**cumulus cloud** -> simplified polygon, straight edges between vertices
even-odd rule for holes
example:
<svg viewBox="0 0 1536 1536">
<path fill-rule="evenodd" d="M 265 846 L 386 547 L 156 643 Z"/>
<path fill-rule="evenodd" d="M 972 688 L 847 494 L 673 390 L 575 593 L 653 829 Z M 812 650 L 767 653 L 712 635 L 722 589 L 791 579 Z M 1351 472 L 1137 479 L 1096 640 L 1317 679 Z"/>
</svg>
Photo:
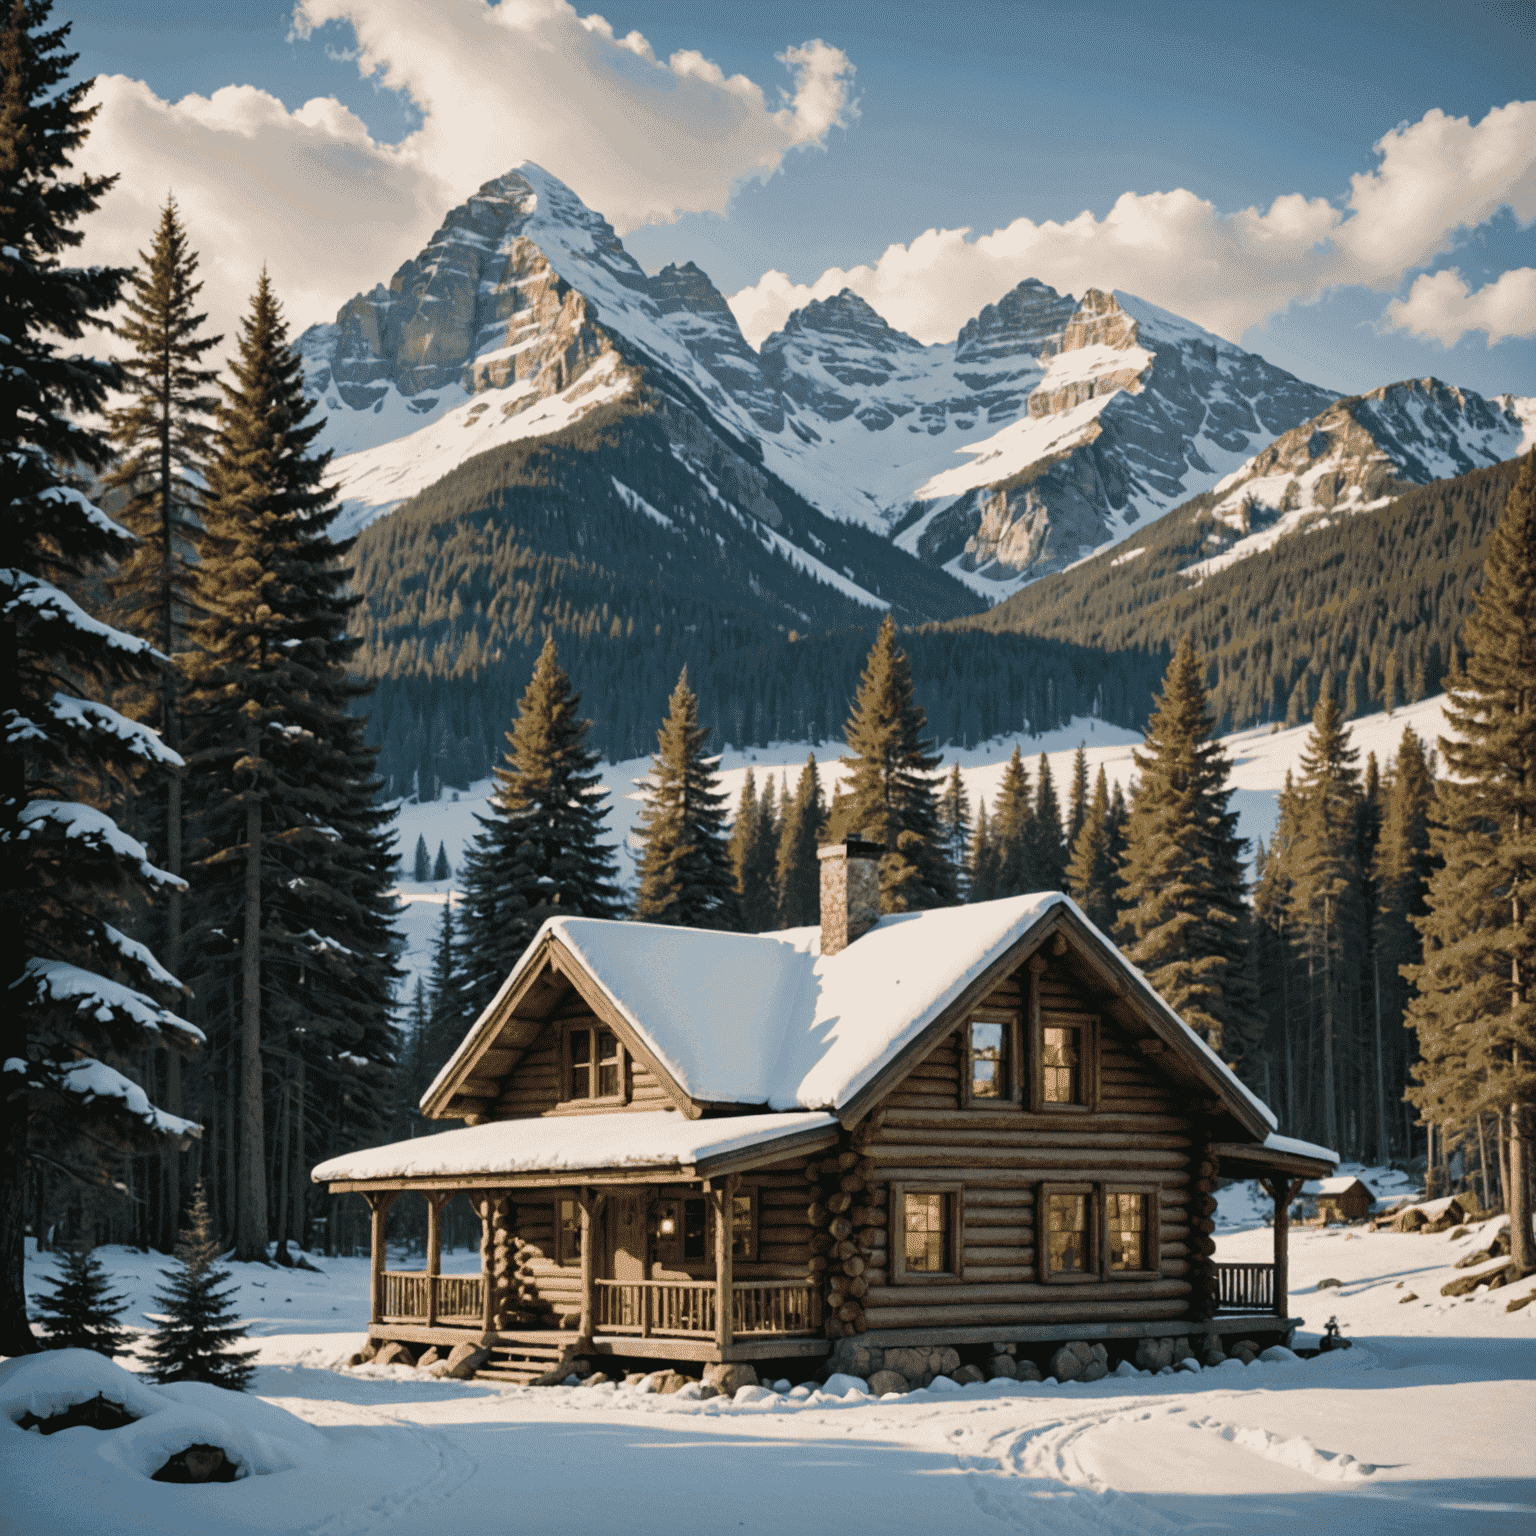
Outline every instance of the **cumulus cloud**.
<svg viewBox="0 0 1536 1536">
<path fill-rule="evenodd" d="M 797 307 L 848 287 L 866 299 L 888 322 L 926 342 L 949 340 L 966 320 L 1028 276 L 1078 294 L 1090 286 L 1131 291 L 1233 340 L 1294 302 L 1313 302 L 1335 286 L 1362 286 L 1384 292 L 1452 247 L 1458 230 L 1482 224 L 1506 206 L 1523 225 L 1536 220 L 1536 102 L 1517 102 L 1492 110 L 1477 124 L 1433 110 L 1416 123 L 1400 125 L 1374 145 L 1378 166 L 1354 176 L 1345 205 L 1289 193 L 1268 206 L 1224 213 L 1189 190 L 1122 195 L 1102 220 L 1087 211 L 1067 222 L 1021 220 L 976 239 L 970 229 L 930 230 L 907 245 L 892 245 L 872 264 L 830 269 L 811 284 L 798 284 L 774 270 L 729 299 L 747 337 L 756 345 Z"/>
<path fill-rule="evenodd" d="M 1489 345 L 1505 339 L 1536 337 L 1536 268 L 1527 267 L 1505 271 L 1497 280 L 1471 292 L 1456 268 L 1418 276 L 1405 300 L 1394 300 L 1387 306 L 1386 319 L 1391 326 L 1453 346 L 1467 331 L 1485 331 Z"/>
<path fill-rule="evenodd" d="M 147 244 L 166 192 L 174 192 L 203 263 L 206 300 L 219 327 L 231 332 L 264 260 L 297 326 L 328 317 L 353 293 L 387 276 L 422 246 L 445 212 L 483 183 L 527 159 L 544 165 L 623 231 L 692 211 L 724 211 L 735 184 L 772 175 L 790 152 L 821 145 L 830 130 L 854 119 L 853 66 L 842 50 L 816 39 L 780 53 L 788 84 L 774 93 L 688 49 L 661 61 L 638 31 L 618 37 L 608 21 L 553 0 L 301 0 L 293 20 L 299 36 L 335 20 L 354 27 L 356 67 L 384 87 L 407 93 L 421 115 L 420 126 L 394 147 L 375 142 L 361 119 L 333 99 L 315 99 L 292 111 L 267 92 L 241 85 L 169 103 L 143 83 L 119 76 L 99 77 L 94 98 L 102 108 L 78 162 L 85 169 L 122 175 L 86 227 L 88 260 L 130 265 Z"/>
</svg>

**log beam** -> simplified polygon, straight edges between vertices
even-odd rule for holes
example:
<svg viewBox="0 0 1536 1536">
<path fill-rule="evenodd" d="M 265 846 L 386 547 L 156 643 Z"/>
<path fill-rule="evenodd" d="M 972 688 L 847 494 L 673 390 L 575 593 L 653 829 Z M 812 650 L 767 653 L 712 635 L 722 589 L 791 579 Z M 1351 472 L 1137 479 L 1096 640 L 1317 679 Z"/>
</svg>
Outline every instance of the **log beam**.
<svg viewBox="0 0 1536 1536">
<path fill-rule="evenodd" d="M 441 1271 L 441 1215 L 445 1196 L 437 1191 L 426 1194 L 427 1208 L 426 1270 L 428 1278 L 428 1304 L 427 1327 L 436 1326 L 438 1317 L 439 1293 L 438 1281 Z"/>
<path fill-rule="evenodd" d="M 1288 1230 L 1290 1205 L 1301 1190 L 1304 1180 L 1282 1176 L 1278 1179 L 1266 1178 L 1261 1182 L 1275 1202 L 1273 1229 L 1274 1247 L 1273 1308 L 1277 1316 L 1286 1318 L 1288 1309 Z"/>
<path fill-rule="evenodd" d="M 384 1300 L 384 1275 L 386 1259 L 385 1217 L 396 1196 L 393 1192 L 381 1191 L 365 1194 L 371 1213 L 370 1230 L 371 1254 L 370 1285 L 370 1323 L 382 1323 Z"/>
</svg>

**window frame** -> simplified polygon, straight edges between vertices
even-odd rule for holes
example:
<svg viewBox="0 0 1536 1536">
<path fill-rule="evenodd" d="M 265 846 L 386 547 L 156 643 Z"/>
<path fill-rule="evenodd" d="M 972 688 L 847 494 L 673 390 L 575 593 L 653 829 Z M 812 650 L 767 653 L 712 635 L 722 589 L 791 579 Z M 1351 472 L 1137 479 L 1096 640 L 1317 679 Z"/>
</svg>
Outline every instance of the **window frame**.
<svg viewBox="0 0 1536 1536">
<path fill-rule="evenodd" d="M 899 1181 L 891 1183 L 888 1246 L 890 1257 L 889 1284 L 896 1285 L 952 1284 L 964 1280 L 963 1244 L 964 1228 L 964 1184 L 959 1181 Z M 908 1271 L 905 1262 L 905 1198 L 909 1195 L 939 1195 L 948 1197 L 947 1233 L 950 1268 L 940 1271 Z"/>
<path fill-rule="evenodd" d="M 557 1192 L 553 1209 L 555 1245 L 555 1262 L 563 1268 L 580 1266 L 581 1261 L 581 1202 L 573 1195 L 568 1198 Z M 576 1221 L 574 1233 L 568 1236 L 562 1214 L 562 1206 L 567 1203 L 575 1207 Z"/>
<path fill-rule="evenodd" d="M 969 1010 L 962 1026 L 960 1100 L 962 1108 L 991 1111 L 1020 1109 L 1022 1100 L 1023 1076 L 1020 1067 L 1023 1042 L 1020 1010 L 982 1006 Z M 998 1098 L 977 1097 L 973 1091 L 974 1081 L 971 1026 L 975 1023 L 1003 1025 L 1004 1073 L 1004 1093 Z"/>
<path fill-rule="evenodd" d="M 745 1198 L 751 1202 L 747 1227 L 747 1252 L 739 1254 L 734 1253 L 734 1237 L 735 1229 L 733 1204 L 731 1232 L 734 1262 L 745 1263 L 754 1263 L 758 1261 L 759 1247 L 760 1200 L 757 1186 L 738 1186 L 728 1198 L 732 1201 Z"/>
<path fill-rule="evenodd" d="M 1157 1184 L 1134 1179 L 1104 1181 L 1100 1186 L 1101 1217 L 1104 1233 L 1102 1248 L 1102 1275 L 1106 1281 L 1153 1280 L 1161 1278 L 1160 1259 L 1161 1238 L 1160 1227 L 1160 1188 Z M 1135 1270 L 1117 1270 L 1112 1268 L 1109 1235 L 1108 1202 L 1111 1195 L 1140 1195 L 1146 1201 L 1145 1242 L 1145 1255 L 1151 1266 Z"/>
<path fill-rule="evenodd" d="M 1099 1196 L 1100 1185 L 1089 1181 L 1043 1183 L 1037 1187 L 1036 1226 L 1036 1268 L 1042 1283 L 1070 1285 L 1101 1282 L 1103 1240 L 1101 1230 L 1102 1202 Z M 1050 1198 L 1054 1195 L 1078 1195 L 1087 1197 L 1086 1239 L 1089 1247 L 1087 1262 L 1080 1271 L 1059 1271 L 1051 1267 L 1049 1257 L 1049 1216 Z"/>
<path fill-rule="evenodd" d="M 630 1056 L 624 1041 L 617 1031 L 598 1019 L 587 1022 L 572 1021 L 561 1025 L 561 1075 L 559 1108 L 567 1110 L 604 1109 L 627 1105 L 629 1101 L 630 1073 Z M 579 1031 L 589 1036 L 590 1058 L 582 1067 L 589 1075 L 589 1087 L 597 1087 L 596 1076 L 600 1066 L 598 1054 L 600 1036 L 610 1034 L 616 1042 L 619 1091 L 616 1095 L 594 1096 L 576 1096 L 574 1092 L 574 1074 L 578 1065 L 572 1061 L 572 1038 Z"/>
<path fill-rule="evenodd" d="M 1097 1015 L 1081 1014 L 1064 1010 L 1033 1007 L 1031 1011 L 1030 1046 L 1029 1056 L 1030 1108 L 1035 1113 L 1071 1115 L 1096 1112 L 1099 1102 L 1099 1051 L 1100 1021 Z M 1044 1031 L 1048 1028 L 1073 1028 L 1080 1032 L 1081 1063 L 1078 1082 L 1078 1099 L 1071 1103 L 1045 1101 L 1043 1087 L 1044 1055 Z"/>
</svg>

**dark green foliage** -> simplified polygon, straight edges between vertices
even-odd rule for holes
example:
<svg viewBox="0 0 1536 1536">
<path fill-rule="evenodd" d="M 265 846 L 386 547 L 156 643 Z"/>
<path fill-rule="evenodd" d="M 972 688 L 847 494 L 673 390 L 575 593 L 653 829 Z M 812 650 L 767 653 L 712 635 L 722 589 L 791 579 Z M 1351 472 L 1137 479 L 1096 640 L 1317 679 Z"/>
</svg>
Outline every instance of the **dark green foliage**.
<svg viewBox="0 0 1536 1536">
<path fill-rule="evenodd" d="M 1069 850 L 1074 847 L 1088 811 L 1089 782 L 1085 743 L 1080 743 L 1074 758 L 1072 783 L 1070 793 L 1066 833 L 1066 845 Z"/>
<path fill-rule="evenodd" d="M 1217 740 L 1193 646 L 1186 636 L 1175 656 L 1136 762 L 1140 777 L 1130 809 L 1120 897 L 1129 958 L 1142 969 L 1170 1006 L 1225 1059 L 1242 1063 L 1258 1040 L 1260 1020 L 1248 958 L 1250 919 L 1244 900 L 1243 859 L 1246 843 L 1236 835 L 1237 813 L 1229 809 L 1230 760 Z"/>
<path fill-rule="evenodd" d="M 753 772 L 749 768 L 743 785 L 729 846 L 742 931 L 753 934 L 774 928 L 777 914 L 777 849 L 780 831 L 774 787 L 770 778 L 759 797 Z"/>
<path fill-rule="evenodd" d="M 971 838 L 971 817 L 969 799 L 957 761 L 953 765 L 939 801 L 939 825 L 947 859 L 955 875 L 957 899 L 968 899 Z"/>
<path fill-rule="evenodd" d="M 796 784 L 793 797 L 786 796 L 783 804 L 776 863 L 777 927 L 790 928 L 817 924 L 820 913 L 820 879 L 818 849 L 827 814 L 814 755 L 809 754 Z"/>
<path fill-rule="evenodd" d="M 1040 888 L 1033 856 L 1036 841 L 1033 826 L 1035 812 L 1027 773 L 1019 747 L 1015 744 L 999 789 L 989 830 L 992 865 L 990 884 L 992 897 L 1002 897 L 1023 894 Z"/>
<path fill-rule="evenodd" d="M 914 911 L 949 904 L 955 899 L 955 877 L 946 856 L 938 816 L 933 772 L 941 761 L 927 750 L 925 711 L 916 703 L 908 659 L 897 646 L 895 625 L 888 615 L 871 650 L 845 733 L 850 754 L 841 761 L 850 770 L 848 801 L 841 832 L 878 844 L 886 850 L 879 869 L 882 912 Z"/>
<path fill-rule="evenodd" d="M 638 832 L 640 886 L 635 908 L 636 919 L 670 925 L 729 930 L 739 929 L 739 909 L 725 832 L 724 794 L 718 790 L 714 771 L 719 759 L 705 758 L 704 747 L 710 732 L 699 724 L 696 698 L 690 688 L 685 667 L 672 694 L 667 718 L 659 731 Z"/>
<path fill-rule="evenodd" d="M 164 1316 L 148 1340 L 149 1376 L 158 1383 L 203 1382 L 234 1391 L 243 1391 L 253 1373 L 255 1350 L 240 1350 L 235 1345 L 246 1336 L 246 1327 L 237 1322 L 233 1290 L 220 1289 L 230 1278 L 230 1272 L 217 1266 L 221 1248 L 212 1225 L 201 1183 L 196 1187 L 188 1211 L 189 1223 L 183 1230 L 175 1252 L 181 1269 L 163 1272 L 170 1284 L 154 1296 Z"/>
<path fill-rule="evenodd" d="M 94 210 L 113 178 L 67 177 L 96 109 L 85 107 L 91 81 L 72 79 L 77 56 L 63 51 L 68 26 L 50 29 L 48 0 L 11 0 L 0 20 L 0 495 L 4 502 L 4 552 L 0 559 L 0 714 L 8 723 L 0 753 L 0 971 L 0 1062 L 6 1063 L 0 1100 L 0 1354 L 34 1350 L 23 1289 L 23 1217 L 31 1172 L 108 1186 L 122 1151 L 161 1145 L 155 1112 L 132 1112 L 124 1098 L 81 1093 L 71 1074 L 86 1062 L 131 1065 L 159 1045 L 191 1050 L 199 1038 L 162 1003 L 177 999 L 177 985 L 114 928 L 175 882 L 118 832 L 110 814 L 136 779 L 151 793 L 175 759 L 151 733 L 114 714 L 102 701 L 155 688 L 157 657 L 144 643 L 89 616 L 101 572 L 135 548 L 131 535 L 89 503 L 70 475 L 76 467 L 101 468 L 109 446 L 91 424 L 122 377 L 117 365 L 80 355 L 73 348 L 116 302 L 126 273 L 115 268 L 70 268 L 63 260 L 84 238 L 77 224 Z M 137 989 L 138 997 L 86 994 L 104 979 Z"/>
<path fill-rule="evenodd" d="M 1477 610 L 1466 624 L 1467 668 L 1449 678 L 1447 718 L 1457 735 L 1443 742 L 1450 778 L 1442 787 L 1430 845 L 1442 865 L 1430 881 L 1426 914 L 1417 923 L 1424 940 L 1423 962 L 1407 971 L 1418 992 L 1408 1009 L 1422 1058 L 1410 1097 L 1430 1121 L 1459 1120 L 1491 1109 L 1508 1118 L 1511 1260 L 1526 1270 L 1536 1266 L 1528 1167 L 1531 1108 L 1536 1104 L 1536 814 L 1536 455 L 1535 450 L 1524 458 L 1489 545 Z"/>
<path fill-rule="evenodd" d="M 1039 760 L 1034 811 L 1028 830 L 1029 861 L 1037 887 L 1046 890 L 1062 890 L 1069 850 L 1063 836 L 1060 807 L 1046 753 L 1042 753 Z"/>
<path fill-rule="evenodd" d="M 426 883 L 430 878 L 430 857 L 424 836 L 419 834 L 413 857 L 413 879 L 419 883 Z"/>
<path fill-rule="evenodd" d="M 1066 872 L 1064 887 L 1094 924 L 1107 936 L 1114 936 L 1118 910 L 1118 862 L 1112 851 L 1111 812 L 1106 772 L 1101 765 L 1091 802 L 1087 805 Z"/>
<path fill-rule="evenodd" d="M 431 878 L 435 883 L 451 879 L 452 869 L 446 854 L 445 844 L 441 841 L 433 864 Z"/>
<path fill-rule="evenodd" d="M 585 744 L 590 722 L 580 716 L 581 696 L 573 692 L 552 637 L 545 642 L 519 705 L 486 816 L 463 857 L 461 875 L 465 893 L 465 970 L 471 1014 L 477 1014 L 490 1000 L 542 924 L 551 917 L 611 917 L 619 915 L 619 893 L 613 879 L 613 848 L 602 840 L 608 812 L 607 795 L 595 770 L 598 755 Z"/>
<path fill-rule="evenodd" d="M 1484 546 L 1516 475 L 1513 461 L 1410 490 L 1387 506 L 1293 537 L 1197 582 L 1180 571 L 1211 553 L 1210 536 L 1231 534 L 1209 517 L 1214 495 L 1200 496 L 1150 525 L 1133 542 L 1147 553 L 1121 563 L 1123 549 L 1107 551 L 1071 571 L 1044 578 L 983 614 L 952 622 L 951 628 L 1032 635 L 1167 662 L 1170 635 L 1190 634 L 1207 677 L 1211 710 L 1223 732 L 1273 720 L 1295 725 L 1311 718 L 1329 673 L 1362 714 L 1439 692 L 1457 637 L 1481 584 Z M 1106 704 L 1108 718 L 1122 719 Z"/>
<path fill-rule="evenodd" d="M 109 1294 L 110 1281 L 103 1266 L 87 1246 L 62 1251 L 55 1256 L 61 1269 L 57 1276 L 44 1280 L 53 1292 L 38 1299 L 38 1319 L 47 1327 L 47 1348 L 86 1348 L 110 1356 L 128 1352 L 135 1334 L 120 1325 L 119 1319 L 126 1305 L 126 1296 Z"/>
<path fill-rule="evenodd" d="M 989 820 L 984 797 L 978 803 L 975 826 L 967 864 L 967 901 L 980 902 L 994 899 L 998 894 L 999 859 L 992 824 Z"/>
<path fill-rule="evenodd" d="M 417 1103 L 462 1041 L 481 1010 L 468 974 L 471 963 L 464 940 L 455 934 L 452 892 L 445 902 L 431 969 L 430 1008 L 417 1060 L 418 1081 L 413 1100 Z"/>
</svg>

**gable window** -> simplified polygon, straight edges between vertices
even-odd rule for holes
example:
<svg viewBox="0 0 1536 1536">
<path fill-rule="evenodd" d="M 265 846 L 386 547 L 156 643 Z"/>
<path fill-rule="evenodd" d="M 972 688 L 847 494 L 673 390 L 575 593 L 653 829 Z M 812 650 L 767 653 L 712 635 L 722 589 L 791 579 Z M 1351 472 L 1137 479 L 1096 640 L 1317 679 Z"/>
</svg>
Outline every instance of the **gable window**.
<svg viewBox="0 0 1536 1536">
<path fill-rule="evenodd" d="M 1032 1096 L 1036 1110 L 1093 1108 L 1097 1098 L 1097 1019 L 1079 1014 L 1042 1012 L 1033 1031 L 1033 1069 Z"/>
<path fill-rule="evenodd" d="M 581 1209 L 578 1200 L 561 1198 L 556 1202 L 557 1242 L 557 1262 L 563 1265 L 579 1265 L 581 1256 Z"/>
<path fill-rule="evenodd" d="M 982 1010 L 972 1014 L 963 1030 L 962 1102 L 970 1107 L 1002 1107 L 1017 1103 L 1017 1016 L 1005 1011 Z"/>
<path fill-rule="evenodd" d="M 624 1069 L 623 1048 L 614 1032 L 599 1026 L 573 1026 L 566 1032 L 566 1100 L 571 1102 L 594 1101 L 623 1102 Z"/>
<path fill-rule="evenodd" d="M 1060 1282 L 1091 1282 L 1103 1279 L 1158 1278 L 1159 1269 L 1158 1191 L 1154 1188 L 1125 1189 L 1094 1183 L 1042 1185 L 1039 1192 L 1039 1216 L 1042 1232 L 1041 1280 Z"/>
<path fill-rule="evenodd" d="M 962 1189 L 958 1184 L 926 1185 L 895 1185 L 892 1190 L 892 1282 L 899 1283 L 939 1279 L 952 1280 L 961 1275 Z"/>
</svg>

